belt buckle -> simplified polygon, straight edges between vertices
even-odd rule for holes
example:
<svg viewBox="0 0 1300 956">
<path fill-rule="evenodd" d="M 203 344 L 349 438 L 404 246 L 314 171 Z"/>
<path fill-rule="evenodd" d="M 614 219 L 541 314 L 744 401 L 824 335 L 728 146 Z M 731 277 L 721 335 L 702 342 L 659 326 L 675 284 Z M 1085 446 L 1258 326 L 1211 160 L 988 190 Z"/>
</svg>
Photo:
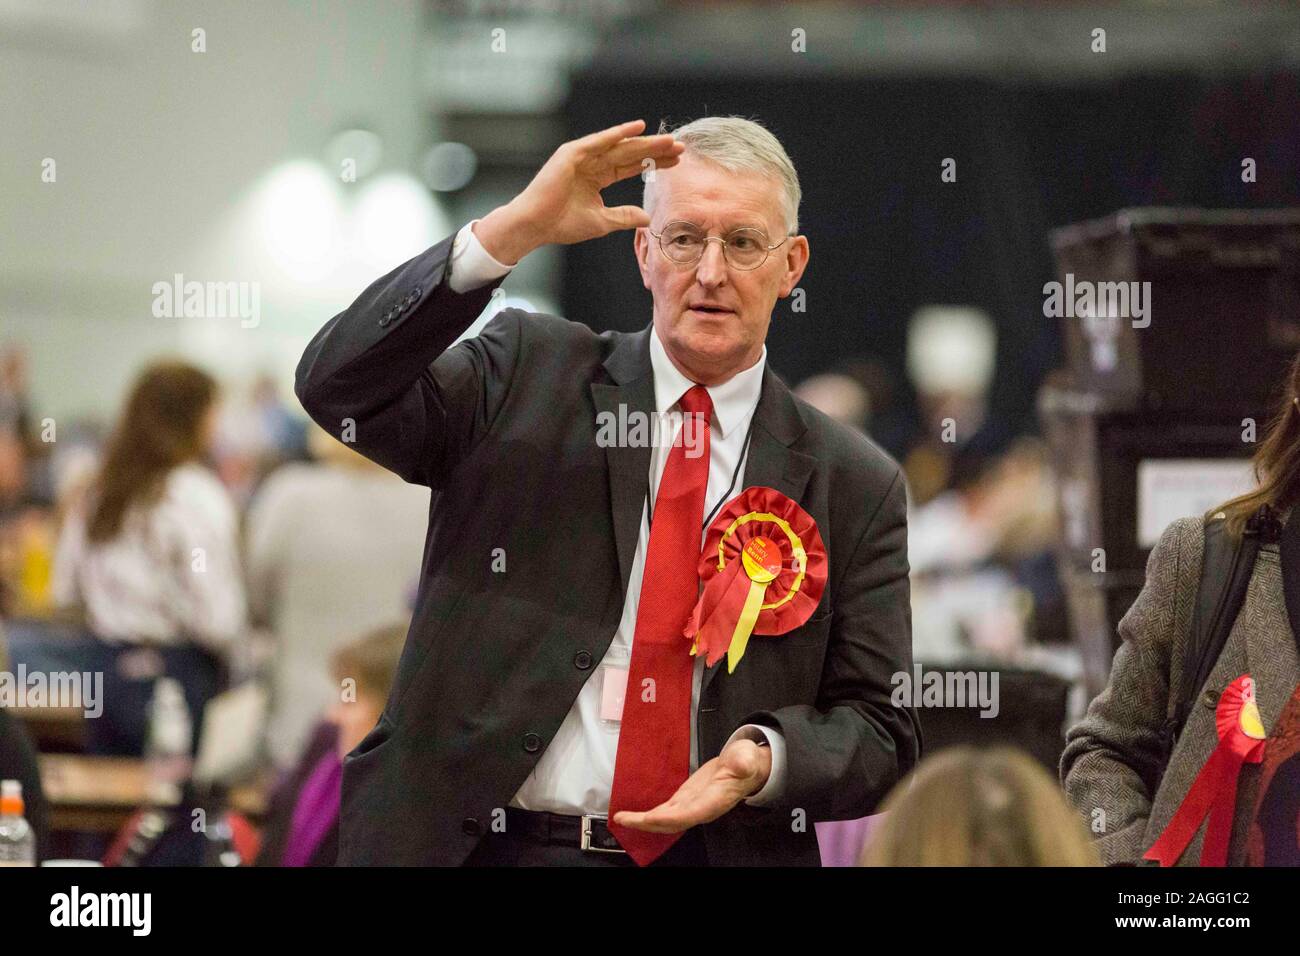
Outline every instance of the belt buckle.
<svg viewBox="0 0 1300 956">
<path fill-rule="evenodd" d="M 580 849 L 587 852 L 616 853 L 627 853 L 625 849 L 619 847 L 609 848 L 592 845 L 593 821 L 607 822 L 608 816 L 589 814 L 582 814 L 581 819 L 581 830 Z"/>
</svg>

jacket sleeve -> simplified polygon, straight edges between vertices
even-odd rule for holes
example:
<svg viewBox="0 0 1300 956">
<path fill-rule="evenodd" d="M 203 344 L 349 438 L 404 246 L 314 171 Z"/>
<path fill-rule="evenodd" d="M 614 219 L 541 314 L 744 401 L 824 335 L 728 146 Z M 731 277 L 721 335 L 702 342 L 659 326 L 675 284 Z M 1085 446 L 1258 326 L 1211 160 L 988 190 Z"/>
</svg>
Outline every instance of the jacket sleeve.
<svg viewBox="0 0 1300 956">
<path fill-rule="evenodd" d="M 918 762 L 922 740 L 919 723 L 912 706 L 896 707 L 892 702 L 895 673 L 912 671 L 909 569 L 907 556 L 906 487 L 901 471 L 896 471 L 886 494 L 862 534 L 832 606 L 833 616 L 817 706 L 794 705 L 752 715 L 746 722 L 778 728 L 785 740 L 786 778 L 782 796 L 763 807 L 743 809 L 744 815 L 760 814 L 789 820 L 790 813 L 801 808 L 809 821 L 861 818 L 871 812 L 888 791 Z"/>
<path fill-rule="evenodd" d="M 504 276 L 460 295 L 447 285 L 453 234 L 370 285 L 350 307 L 329 321 L 310 341 L 296 369 L 295 391 L 305 410 L 326 432 L 412 483 L 436 487 L 491 426 L 505 399 L 519 355 L 521 311 L 504 309 L 477 336 L 451 346 L 486 308 Z"/>
<path fill-rule="evenodd" d="M 1115 655 L 1107 687 L 1091 703 L 1084 718 L 1068 731 L 1060 771 L 1066 794 L 1095 835 L 1103 864 L 1139 862 L 1146 849 L 1145 834 L 1151 806 L 1164 766 L 1163 729 L 1169 706 L 1171 657 L 1175 645 L 1182 646 L 1175 635 L 1179 586 L 1185 587 L 1191 570 L 1184 554 L 1191 549 L 1188 519 L 1183 519 L 1167 527 L 1149 557 L 1143 589 L 1118 626 L 1122 642 Z"/>
</svg>

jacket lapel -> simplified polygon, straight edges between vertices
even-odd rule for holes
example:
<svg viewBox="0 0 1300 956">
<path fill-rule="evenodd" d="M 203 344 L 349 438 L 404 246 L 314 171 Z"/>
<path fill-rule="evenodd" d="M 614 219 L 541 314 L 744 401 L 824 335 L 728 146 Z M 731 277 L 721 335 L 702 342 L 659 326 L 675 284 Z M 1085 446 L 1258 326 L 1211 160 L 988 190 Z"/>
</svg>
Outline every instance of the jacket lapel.
<svg viewBox="0 0 1300 956">
<path fill-rule="evenodd" d="M 789 390 L 769 366 L 764 369 L 762 390 L 757 408 L 748 457 L 745 462 L 743 487 L 771 487 L 798 503 L 802 497 L 817 460 L 812 456 L 795 451 L 790 447 L 806 432 L 806 426 L 795 400 Z M 725 657 L 705 670 L 701 690 L 701 697 L 719 671 L 725 670 Z"/>
<path fill-rule="evenodd" d="M 622 593 L 626 595 L 643 513 L 651 455 L 649 444 L 621 448 L 621 443 L 615 442 L 604 449 L 607 465 L 613 526 L 622 582 Z M 633 410 L 648 415 L 654 412 L 654 393 L 649 351 L 650 325 L 640 332 L 623 336 L 603 365 L 611 383 L 592 383 L 591 390 L 597 413 L 613 416 L 613 421 L 623 421 Z"/>
<path fill-rule="evenodd" d="M 1281 592 L 1281 574 L 1265 573 L 1254 578 L 1251 587 L 1258 587 L 1258 596 L 1254 605 L 1248 600 L 1238 618 L 1245 640 L 1246 671 L 1254 678 L 1255 697 L 1261 720 L 1266 730 L 1272 733 L 1284 707 L 1295 689 L 1298 667 L 1296 650 Z M 1256 560 L 1265 572 L 1272 556 L 1262 551 Z M 1226 678 L 1230 681 L 1239 675 L 1234 673 Z"/>
<path fill-rule="evenodd" d="M 773 487 L 797 502 L 802 496 L 816 461 L 814 457 L 791 450 L 791 446 L 805 433 L 806 426 L 793 396 L 778 376 L 768 367 L 764 369 L 762 390 L 756 411 L 754 427 L 748 457 L 745 462 L 743 487 Z"/>
</svg>

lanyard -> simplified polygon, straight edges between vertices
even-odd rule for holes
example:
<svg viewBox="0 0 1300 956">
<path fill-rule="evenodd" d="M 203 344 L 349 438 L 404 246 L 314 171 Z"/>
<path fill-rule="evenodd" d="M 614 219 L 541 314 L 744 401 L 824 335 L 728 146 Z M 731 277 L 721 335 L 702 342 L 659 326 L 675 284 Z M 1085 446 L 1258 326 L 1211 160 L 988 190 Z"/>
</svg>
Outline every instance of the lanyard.
<svg viewBox="0 0 1300 956">
<path fill-rule="evenodd" d="M 707 528 L 721 507 L 729 498 L 737 480 L 740 469 L 746 462 L 751 441 L 752 432 L 757 414 L 757 408 L 751 416 L 742 447 L 742 453 L 732 473 L 728 487 L 704 521 L 702 527 L 702 531 Z M 646 500 L 647 530 L 652 526 L 653 514 L 653 498 L 651 494 L 651 484 L 648 472 L 646 482 Z"/>
</svg>

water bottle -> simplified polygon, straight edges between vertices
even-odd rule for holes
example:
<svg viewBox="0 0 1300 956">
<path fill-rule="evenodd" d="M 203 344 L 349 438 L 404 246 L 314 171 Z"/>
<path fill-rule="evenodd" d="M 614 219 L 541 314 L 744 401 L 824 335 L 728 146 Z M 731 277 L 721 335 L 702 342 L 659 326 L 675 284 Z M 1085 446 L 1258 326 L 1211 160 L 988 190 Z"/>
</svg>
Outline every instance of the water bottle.
<svg viewBox="0 0 1300 956">
<path fill-rule="evenodd" d="M 16 780 L 5 780 L 0 783 L 0 867 L 35 867 L 35 834 L 24 817 L 24 807 L 21 782 Z"/>
<path fill-rule="evenodd" d="M 175 678 L 163 677 L 156 681 L 150 709 L 150 721 L 145 754 L 149 770 L 149 802 L 155 806 L 173 806 L 180 801 L 183 786 L 188 779 L 191 767 L 192 723 L 181 685 Z"/>
</svg>

